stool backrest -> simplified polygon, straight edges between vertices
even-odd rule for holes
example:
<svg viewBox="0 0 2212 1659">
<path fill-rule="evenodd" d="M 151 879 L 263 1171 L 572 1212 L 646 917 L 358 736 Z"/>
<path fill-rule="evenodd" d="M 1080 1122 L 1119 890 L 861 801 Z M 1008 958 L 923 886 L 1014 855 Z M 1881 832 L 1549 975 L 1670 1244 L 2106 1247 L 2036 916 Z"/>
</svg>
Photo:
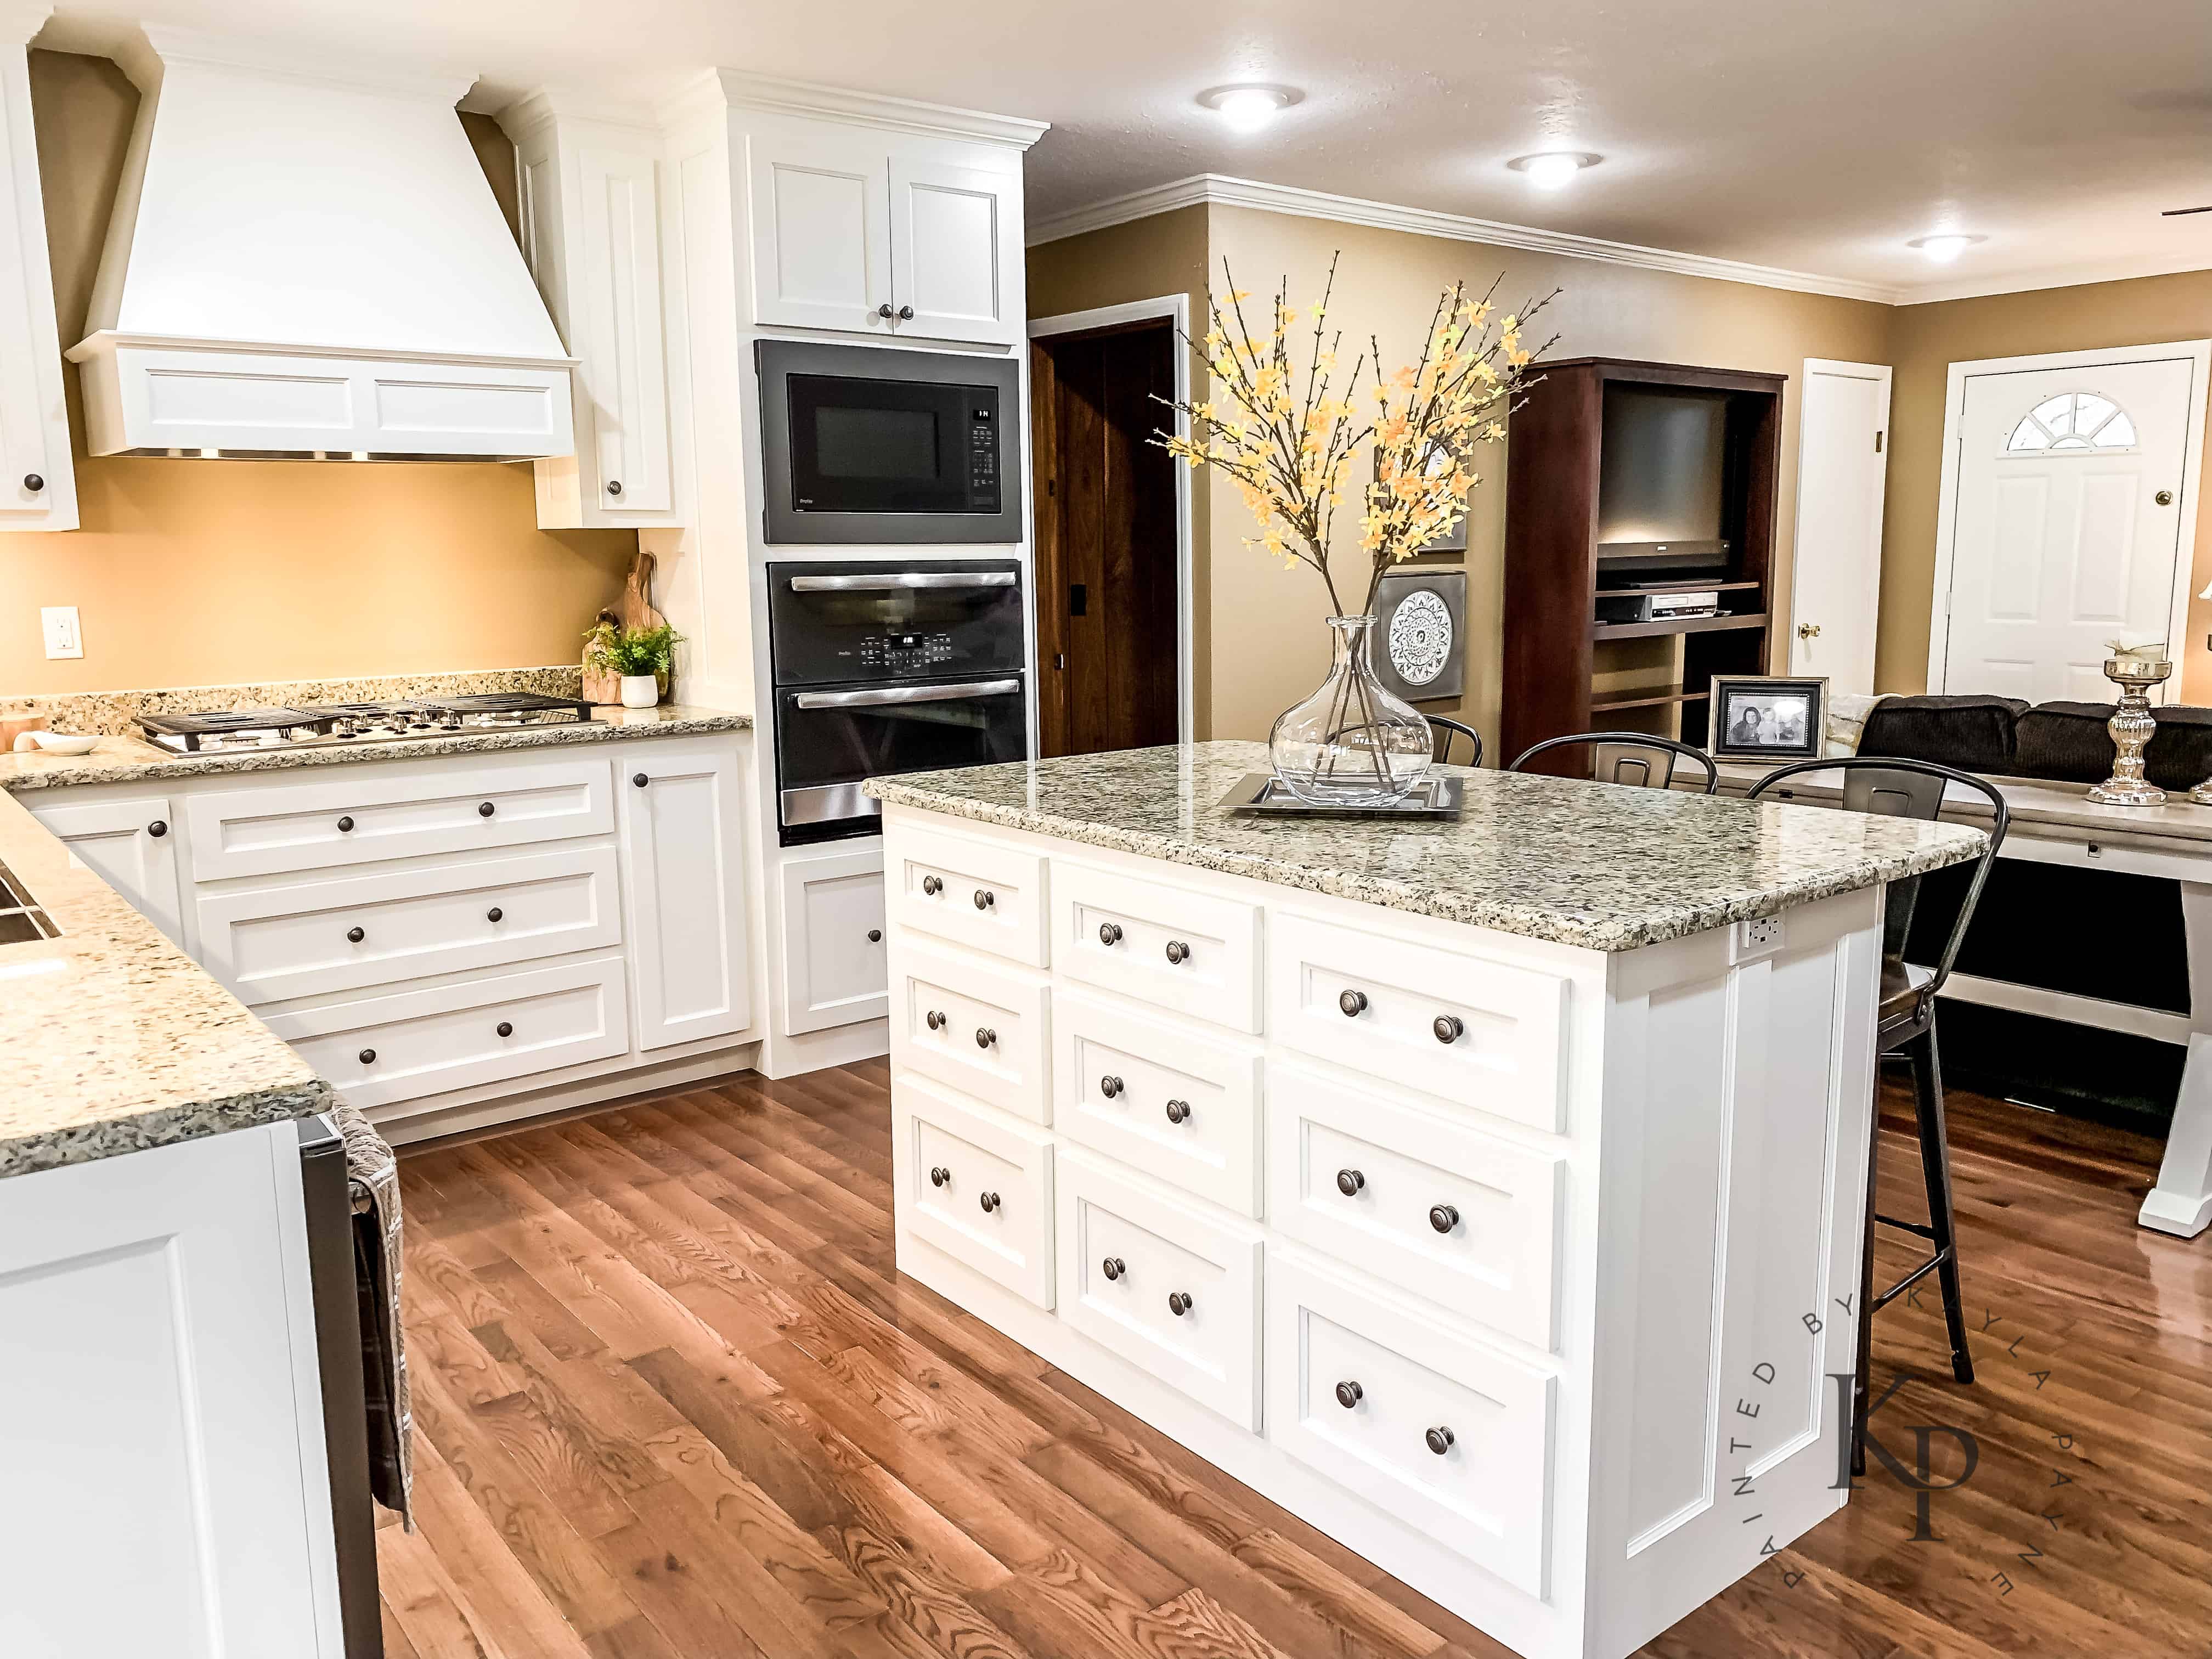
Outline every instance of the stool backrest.
<svg viewBox="0 0 2212 1659">
<path fill-rule="evenodd" d="M 1630 732 L 1595 732 L 1558 737 L 1540 742 L 1521 753 L 1506 769 L 1523 772 L 1531 758 L 1549 750 L 1578 744 L 1590 747 L 1591 775 L 1598 781 L 1635 787 L 1670 788 L 1677 765 L 1686 759 L 1701 769 L 1703 793 L 1714 793 L 1718 775 L 1710 757 L 1703 751 L 1674 739 Z"/>
<path fill-rule="evenodd" d="M 1446 717 L 1425 715 L 1431 731 L 1433 762 L 1448 763 L 1452 762 L 1451 751 L 1455 738 L 1462 738 L 1468 750 L 1468 757 L 1462 763 L 1472 768 L 1480 768 L 1483 754 L 1483 743 L 1480 733 L 1471 727 Z"/>
<path fill-rule="evenodd" d="M 1931 996 L 1948 976 L 1970 925 L 1978 901 L 2008 826 L 2008 808 L 2001 793 L 1982 777 L 1934 763 L 1896 758 L 1851 757 L 1810 760 L 1784 766 L 1764 776 L 1747 793 L 1746 799 L 1758 800 L 1784 780 L 1806 774 L 1832 771 L 1843 774 L 1842 805 L 1845 810 L 1933 822 L 1940 817 L 1948 785 L 1955 783 L 1978 792 L 1991 804 L 1995 821 L 1984 853 L 1980 855 L 1929 988 Z M 1891 883 L 1885 916 L 1884 950 L 1888 956 L 1901 956 L 1911 923 L 1921 878 L 1914 876 Z"/>
</svg>

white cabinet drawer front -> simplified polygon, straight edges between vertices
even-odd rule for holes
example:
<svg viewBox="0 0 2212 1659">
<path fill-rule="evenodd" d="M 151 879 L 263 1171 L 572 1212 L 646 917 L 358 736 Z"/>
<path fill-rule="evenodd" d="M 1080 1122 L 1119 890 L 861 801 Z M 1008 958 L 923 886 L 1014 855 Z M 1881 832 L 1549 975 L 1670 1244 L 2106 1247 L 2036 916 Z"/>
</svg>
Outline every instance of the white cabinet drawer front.
<svg viewBox="0 0 2212 1659">
<path fill-rule="evenodd" d="M 1181 1012 L 1249 1032 L 1260 1031 L 1259 913 L 1254 905 L 1063 860 L 1054 860 L 1054 963 L 1064 974 Z"/>
<path fill-rule="evenodd" d="M 1267 1289 L 1268 1438 L 1405 1524 L 1474 1561 L 1531 1595 L 1547 1595 L 1554 1378 L 1425 1320 L 1373 1289 L 1278 1256 L 1270 1264 Z"/>
<path fill-rule="evenodd" d="M 1075 1152 L 1062 1157 L 1057 1174 L 1059 1310 L 1062 1319 L 1106 1347 L 1249 1430 L 1260 1426 L 1261 1236 L 1257 1231 L 1204 1212 L 1154 1186 L 1126 1177 Z"/>
<path fill-rule="evenodd" d="M 985 1101 L 1042 1124 L 1050 1121 L 1048 992 L 1043 982 L 915 943 L 902 940 L 894 981 L 891 1037 L 893 1062 L 921 1071 Z"/>
<path fill-rule="evenodd" d="M 1046 864 L 1043 858 L 1013 847 L 921 830 L 905 830 L 893 836 L 887 843 L 886 882 L 899 922 L 1038 968 L 1046 965 L 1045 913 Z"/>
<path fill-rule="evenodd" d="M 1054 1149 L 1052 1136 L 988 1116 L 917 1079 L 902 1076 L 894 1083 L 895 1184 L 902 1221 L 913 1236 L 932 1244 L 1043 1308 L 1054 1304 L 1053 1235 Z"/>
<path fill-rule="evenodd" d="M 329 768 L 311 781 L 198 795 L 188 800 L 193 875 L 205 881 L 517 845 L 612 831 L 610 765 L 605 758 L 472 769 L 467 757 L 455 757 L 450 763 L 386 775 L 373 765 Z"/>
<path fill-rule="evenodd" d="M 1251 1047 L 1206 1037 L 1079 992 L 1062 988 L 1054 995 L 1054 1127 L 1068 1137 L 1249 1216 L 1260 1215 L 1259 1146 L 1260 1054 Z"/>
<path fill-rule="evenodd" d="M 785 1006 L 783 1029 L 787 1034 L 821 1030 L 884 1017 L 888 1008 L 884 889 L 881 854 L 875 853 L 847 853 L 791 860 L 782 866 Z"/>
<path fill-rule="evenodd" d="M 1556 975 L 1295 915 L 1272 918 L 1269 969 L 1271 1036 L 1291 1047 L 1534 1127 L 1556 1132 L 1565 1126 L 1566 981 Z"/>
<path fill-rule="evenodd" d="M 622 963 L 607 960 L 530 971 L 280 1015 L 269 1019 L 270 1027 L 356 1105 L 367 1108 L 527 1075 L 622 1054 L 630 1046 Z"/>
<path fill-rule="evenodd" d="M 1416 1107 L 1279 1063 L 1271 1069 L 1268 1097 L 1267 1206 L 1272 1225 L 1291 1237 L 1522 1340 L 1551 1350 L 1556 1344 L 1555 1251 L 1566 1161 L 1561 1156 L 1533 1152 L 1471 1127 L 1457 1115 Z"/>
<path fill-rule="evenodd" d="M 518 963 L 620 943 L 615 852 L 600 847 L 429 869 L 390 871 L 279 889 L 210 893 L 198 900 L 199 934 L 206 964 L 249 1006 L 465 969 Z"/>
</svg>

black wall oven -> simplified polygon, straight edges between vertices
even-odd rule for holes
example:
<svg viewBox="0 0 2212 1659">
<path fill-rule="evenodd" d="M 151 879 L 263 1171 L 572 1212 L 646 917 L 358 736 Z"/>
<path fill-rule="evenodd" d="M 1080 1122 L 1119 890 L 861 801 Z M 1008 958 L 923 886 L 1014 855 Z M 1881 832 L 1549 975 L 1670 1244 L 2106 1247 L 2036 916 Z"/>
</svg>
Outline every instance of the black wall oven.
<svg viewBox="0 0 2212 1659">
<path fill-rule="evenodd" d="M 1018 543 L 1022 539 L 1021 454 L 1018 365 L 1010 360 L 798 341 L 765 340 L 756 344 L 762 405 L 765 539 L 771 544 L 838 544 Z"/>
<path fill-rule="evenodd" d="M 977 765 L 1024 758 L 1028 751 L 1024 650 L 1024 605 L 1018 564 L 1011 561 L 940 561 L 921 566 L 884 562 L 773 562 L 767 567 L 781 842 L 788 846 L 878 832 L 879 808 L 860 793 L 860 783 L 873 775 Z"/>
</svg>

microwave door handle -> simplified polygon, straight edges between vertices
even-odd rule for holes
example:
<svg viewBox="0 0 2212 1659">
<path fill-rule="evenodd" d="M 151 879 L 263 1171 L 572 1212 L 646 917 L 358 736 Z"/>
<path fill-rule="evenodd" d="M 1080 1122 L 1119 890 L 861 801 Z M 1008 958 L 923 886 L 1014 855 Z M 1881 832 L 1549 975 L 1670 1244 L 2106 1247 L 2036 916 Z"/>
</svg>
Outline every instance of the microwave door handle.
<svg viewBox="0 0 2212 1659">
<path fill-rule="evenodd" d="M 950 701 L 1018 692 L 1021 684 L 1018 678 L 937 685 L 908 686 L 848 691 L 797 693 L 793 706 L 801 710 L 869 707 Z"/>
<path fill-rule="evenodd" d="M 800 575 L 790 579 L 793 592 L 869 591 L 1012 587 L 1018 583 L 1017 573 L 1009 571 L 988 572 L 900 572 L 878 574 Z"/>
</svg>

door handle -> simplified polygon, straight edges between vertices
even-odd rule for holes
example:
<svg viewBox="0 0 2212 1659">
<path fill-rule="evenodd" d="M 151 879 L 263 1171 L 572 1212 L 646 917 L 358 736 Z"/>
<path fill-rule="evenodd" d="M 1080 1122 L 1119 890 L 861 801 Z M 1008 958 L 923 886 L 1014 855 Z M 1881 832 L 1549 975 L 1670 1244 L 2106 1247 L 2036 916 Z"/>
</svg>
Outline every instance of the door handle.
<svg viewBox="0 0 2212 1659">
<path fill-rule="evenodd" d="M 1011 570 L 969 572 L 901 572 L 882 574 L 801 575 L 790 579 L 792 592 L 879 591 L 884 590 L 993 588 L 1017 586 L 1018 575 Z"/>
<path fill-rule="evenodd" d="M 1820 625 L 1814 623 L 1799 623 L 1796 629 L 1797 637 L 1802 640 L 1808 640 L 1820 636 L 1821 631 Z"/>
<path fill-rule="evenodd" d="M 1017 678 L 939 685 L 906 686 L 853 691 L 800 693 L 794 696 L 793 705 L 800 710 L 812 710 L 908 704 L 1002 695 L 1020 691 L 1021 683 Z"/>
</svg>

